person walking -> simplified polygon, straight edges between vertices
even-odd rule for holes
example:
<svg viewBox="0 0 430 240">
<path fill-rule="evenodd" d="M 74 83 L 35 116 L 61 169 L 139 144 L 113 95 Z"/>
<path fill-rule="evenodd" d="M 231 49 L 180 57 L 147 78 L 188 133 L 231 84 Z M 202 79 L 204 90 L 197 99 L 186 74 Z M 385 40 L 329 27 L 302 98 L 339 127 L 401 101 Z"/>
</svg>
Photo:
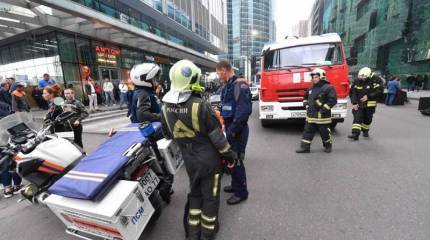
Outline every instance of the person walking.
<svg viewBox="0 0 430 240">
<path fill-rule="evenodd" d="M 128 101 L 127 97 L 128 93 L 128 85 L 127 85 L 125 80 L 122 80 L 120 84 L 119 83 L 120 97 L 120 101 L 119 106 L 122 110 L 122 107 L 125 103 L 126 107 L 128 105 Z"/>
<path fill-rule="evenodd" d="M 423 75 L 419 74 L 418 76 L 417 74 L 416 81 L 416 89 L 418 93 L 422 88 L 423 86 L 424 79 Z"/>
<path fill-rule="evenodd" d="M 105 105 L 108 106 L 114 105 L 115 107 L 115 102 L 113 96 L 114 85 L 112 83 L 108 78 L 105 78 L 104 81 L 103 85 L 103 89 L 105 97 Z"/>
<path fill-rule="evenodd" d="M 354 140 L 359 140 L 359 136 L 362 131 L 364 137 L 369 137 L 369 132 L 377 104 L 377 99 L 382 95 L 383 91 L 383 87 L 380 79 L 372 75 L 371 68 L 365 67 L 360 70 L 358 74 L 358 78 L 353 83 L 350 89 L 350 99 L 353 106 L 352 112 L 354 117 L 352 127 L 352 133 L 347 138 Z"/>
<path fill-rule="evenodd" d="M 252 112 L 252 103 L 250 90 L 247 82 L 245 79 L 235 76 L 232 66 L 228 61 L 224 60 L 218 63 L 216 69 L 219 79 L 225 83 L 221 96 L 221 115 L 224 120 L 226 136 L 228 141 L 231 146 L 233 151 L 237 154 L 239 161 L 236 165 L 231 174 L 231 185 L 224 188 L 225 192 L 234 194 L 227 200 L 227 204 L 232 205 L 237 204 L 247 199 L 249 195 L 247 185 L 246 171 L 244 165 L 246 145 L 247 145 L 249 134 L 248 119 Z"/>
<path fill-rule="evenodd" d="M 74 133 L 74 142 L 83 149 L 82 135 L 83 129 L 82 123 L 82 120 L 89 116 L 89 113 L 87 112 L 83 103 L 76 99 L 75 98 L 75 94 L 73 89 L 68 88 L 64 90 L 64 95 L 66 99 L 65 102 L 65 111 L 71 111 L 75 112 L 75 116 L 69 120 L 68 121 L 71 126 Z"/>
<path fill-rule="evenodd" d="M 407 84 L 407 88 L 408 92 L 411 91 L 413 91 L 414 87 L 414 84 L 416 80 L 415 81 L 415 76 L 413 75 L 409 75 L 406 80 Z"/>
<path fill-rule="evenodd" d="M 305 93 L 303 103 L 306 109 L 306 121 L 300 148 L 295 152 L 300 153 L 309 153 L 312 140 L 316 132 L 319 131 L 323 144 L 325 153 L 330 153 L 332 150 L 332 145 L 333 141 L 331 133 L 330 124 L 332 123 L 331 114 L 331 110 L 337 103 L 337 96 L 334 88 L 326 78 L 326 73 L 323 69 L 317 68 L 311 72 L 311 75 L 313 86 L 308 89 Z"/>
<path fill-rule="evenodd" d="M 162 129 L 165 137 L 174 140 L 181 150 L 189 180 L 190 191 L 188 195 L 188 202 L 184 217 L 187 236 L 187 240 L 213 240 L 219 228 L 219 189 L 221 178 L 221 159 L 227 160 L 233 168 L 236 158 L 222 131 L 214 112 L 209 103 L 200 97 L 204 90 L 200 85 L 199 80 L 201 76 L 201 71 L 195 64 L 188 60 L 181 60 L 173 65 L 170 71 L 171 89 L 163 98 L 162 117 Z"/>
<path fill-rule="evenodd" d="M 2 102 L 9 105 L 10 107 L 12 104 L 12 97 L 9 90 L 10 90 L 10 86 L 7 81 L 3 82 L 2 82 L 0 86 L 0 102 Z"/>
<path fill-rule="evenodd" d="M 92 79 L 88 79 L 85 84 L 85 92 L 89 100 L 89 108 L 90 112 L 94 112 L 94 111 L 98 110 L 98 102 L 97 98 L 96 89 L 94 85 L 94 83 Z"/>
<path fill-rule="evenodd" d="M 394 103 L 397 92 L 400 90 L 400 86 L 399 79 L 398 77 L 394 77 L 388 82 L 387 87 L 387 95 L 385 100 L 385 104 L 388 106 L 389 105 L 393 105 Z"/>
<path fill-rule="evenodd" d="M 30 106 L 27 99 L 26 94 L 24 90 L 25 86 L 25 84 L 20 82 L 17 82 L 16 85 L 16 90 L 12 92 L 12 111 L 15 112 L 29 112 L 30 110 Z"/>
</svg>

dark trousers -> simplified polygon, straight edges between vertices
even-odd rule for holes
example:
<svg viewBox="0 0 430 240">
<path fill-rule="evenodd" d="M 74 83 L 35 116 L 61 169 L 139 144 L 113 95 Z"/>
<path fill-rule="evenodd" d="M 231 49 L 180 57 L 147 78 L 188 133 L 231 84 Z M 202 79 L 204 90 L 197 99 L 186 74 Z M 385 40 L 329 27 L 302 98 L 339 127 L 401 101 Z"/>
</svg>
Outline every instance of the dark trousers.
<svg viewBox="0 0 430 240">
<path fill-rule="evenodd" d="M 79 146 L 82 148 L 83 148 L 82 135 L 83 129 L 82 124 L 80 124 L 76 126 L 74 125 L 72 125 L 72 127 L 74 134 L 74 142 Z"/>
<path fill-rule="evenodd" d="M 188 172 L 190 180 L 190 192 L 188 195 L 189 210 L 188 211 L 188 230 L 190 239 L 197 240 L 212 239 L 218 228 L 218 219 L 220 187 L 221 174 L 219 170 L 216 170 L 209 174 L 200 175 L 200 173 L 192 172 Z"/>
<path fill-rule="evenodd" d="M 17 186 L 21 184 L 22 180 L 20 176 L 15 172 L 10 172 L 10 170 L 8 169 L 1 174 L 2 182 L 3 186 L 6 187 L 11 186 L 12 184 L 12 179 L 14 184 L 16 186 Z"/>
<path fill-rule="evenodd" d="M 360 134 L 361 131 L 366 132 L 370 131 L 370 126 L 372 122 L 373 118 L 373 114 L 375 113 L 375 108 L 361 108 L 361 107 L 357 110 L 352 109 L 352 113 L 354 118 L 353 120 L 352 131 L 353 134 Z"/>
<path fill-rule="evenodd" d="M 243 198 L 247 198 L 249 193 L 248 194 L 247 183 L 246 172 L 244 164 L 246 146 L 248 141 L 249 135 L 249 128 L 247 123 L 243 128 L 241 133 L 237 136 L 233 136 L 231 133 L 231 123 L 226 122 L 225 127 L 227 135 L 227 139 L 231 147 L 232 151 L 236 152 L 240 160 L 232 170 L 231 175 L 231 185 L 234 192 L 237 197 Z"/>
<path fill-rule="evenodd" d="M 324 146 L 327 146 L 332 144 L 332 138 L 331 133 L 330 124 L 322 124 L 310 123 L 306 122 L 301 142 L 301 147 L 304 149 L 310 149 L 310 146 L 315 134 L 317 131 L 319 132 Z"/>
</svg>

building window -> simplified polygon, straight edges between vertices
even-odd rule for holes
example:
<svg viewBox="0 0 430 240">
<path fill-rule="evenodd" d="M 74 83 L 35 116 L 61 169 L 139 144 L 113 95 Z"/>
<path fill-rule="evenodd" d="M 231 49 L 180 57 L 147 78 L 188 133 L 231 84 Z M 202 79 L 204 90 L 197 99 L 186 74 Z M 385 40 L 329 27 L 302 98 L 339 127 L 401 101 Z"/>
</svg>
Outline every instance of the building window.
<svg viewBox="0 0 430 240">
<path fill-rule="evenodd" d="M 371 30 L 377 26 L 377 11 L 376 11 L 372 12 L 372 13 L 370 17 L 369 30 Z"/>
<path fill-rule="evenodd" d="M 365 49 L 365 39 L 366 41 L 365 35 L 360 36 L 359 38 L 355 39 L 354 43 L 354 47 L 356 51 L 357 54 L 363 52 Z"/>
<path fill-rule="evenodd" d="M 357 16 L 356 20 L 358 21 L 363 16 L 367 13 L 370 7 L 369 4 L 370 3 L 369 0 L 362 0 L 357 6 Z"/>
</svg>

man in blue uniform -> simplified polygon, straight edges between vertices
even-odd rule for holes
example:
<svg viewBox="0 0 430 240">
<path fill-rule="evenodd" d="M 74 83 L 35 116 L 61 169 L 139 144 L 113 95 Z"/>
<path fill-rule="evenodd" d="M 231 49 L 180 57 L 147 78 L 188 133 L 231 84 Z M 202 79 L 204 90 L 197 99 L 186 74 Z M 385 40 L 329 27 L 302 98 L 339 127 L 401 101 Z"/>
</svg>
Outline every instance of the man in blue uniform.
<svg viewBox="0 0 430 240">
<path fill-rule="evenodd" d="M 237 204 L 247 199 L 248 195 L 246 175 L 245 169 L 243 161 L 245 157 L 245 150 L 249 134 L 249 128 L 247 123 L 248 119 L 252 112 L 252 105 L 251 96 L 248 84 L 246 80 L 235 75 L 231 65 L 228 61 L 220 61 L 217 66 L 216 70 L 220 80 L 224 82 L 225 84 L 222 91 L 221 98 L 222 109 L 221 114 L 224 120 L 227 139 L 233 151 L 236 153 L 239 160 L 231 174 L 232 178 L 231 185 L 224 188 L 224 191 L 228 193 L 234 193 L 234 195 L 227 200 L 228 205 L 232 205 Z"/>
</svg>

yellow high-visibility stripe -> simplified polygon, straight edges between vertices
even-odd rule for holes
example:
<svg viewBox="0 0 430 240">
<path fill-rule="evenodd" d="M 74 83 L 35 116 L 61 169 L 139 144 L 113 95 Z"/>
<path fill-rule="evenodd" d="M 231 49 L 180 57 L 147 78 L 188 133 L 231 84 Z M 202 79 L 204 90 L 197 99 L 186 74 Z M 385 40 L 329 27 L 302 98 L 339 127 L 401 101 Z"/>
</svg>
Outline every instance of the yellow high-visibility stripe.
<svg viewBox="0 0 430 240">
<path fill-rule="evenodd" d="M 196 133 L 185 125 L 181 120 L 177 120 L 177 121 L 174 127 L 173 134 L 174 138 L 192 138 L 196 136 Z"/>
<path fill-rule="evenodd" d="M 206 224 L 202 222 L 201 224 L 201 228 L 202 227 L 209 230 L 215 230 L 215 224 Z"/>
<path fill-rule="evenodd" d="M 230 146 L 227 142 L 226 145 L 220 150 L 219 151 L 221 154 L 226 153 L 230 148 Z"/>
<path fill-rule="evenodd" d="M 202 213 L 201 217 L 204 221 L 209 222 L 215 222 L 217 218 L 216 216 L 212 217 L 209 217 L 203 214 Z"/>
<path fill-rule="evenodd" d="M 365 124 L 362 124 L 361 127 L 366 130 L 369 130 L 370 126 Z"/>
<path fill-rule="evenodd" d="M 215 174 L 214 176 L 214 180 L 213 193 L 213 197 L 216 197 L 217 196 L 219 181 L 219 174 Z"/>
<path fill-rule="evenodd" d="M 355 86 L 355 88 L 360 90 L 364 88 L 361 86 Z"/>
<path fill-rule="evenodd" d="M 329 105 L 325 104 L 322 106 L 328 110 L 330 110 L 331 109 Z"/>
<path fill-rule="evenodd" d="M 189 219 L 188 222 L 189 225 L 192 226 L 198 226 L 200 224 L 200 220 L 199 219 L 193 220 Z"/>
<path fill-rule="evenodd" d="M 191 215 L 197 216 L 201 214 L 203 212 L 199 209 L 190 209 L 189 212 L 190 216 Z"/>
<path fill-rule="evenodd" d="M 305 143 L 311 144 L 311 141 L 309 141 L 304 139 L 300 140 Z"/>
<path fill-rule="evenodd" d="M 377 106 L 377 102 L 375 101 L 368 101 L 367 104 L 368 107 L 373 107 Z"/>
<path fill-rule="evenodd" d="M 318 98 L 316 101 L 317 105 L 321 106 L 322 104 Z"/>
<path fill-rule="evenodd" d="M 199 118 L 198 113 L 199 107 L 199 103 L 195 102 L 197 103 L 193 103 L 192 108 L 192 123 L 194 130 L 194 131 L 199 132 L 200 132 Z"/>
</svg>

